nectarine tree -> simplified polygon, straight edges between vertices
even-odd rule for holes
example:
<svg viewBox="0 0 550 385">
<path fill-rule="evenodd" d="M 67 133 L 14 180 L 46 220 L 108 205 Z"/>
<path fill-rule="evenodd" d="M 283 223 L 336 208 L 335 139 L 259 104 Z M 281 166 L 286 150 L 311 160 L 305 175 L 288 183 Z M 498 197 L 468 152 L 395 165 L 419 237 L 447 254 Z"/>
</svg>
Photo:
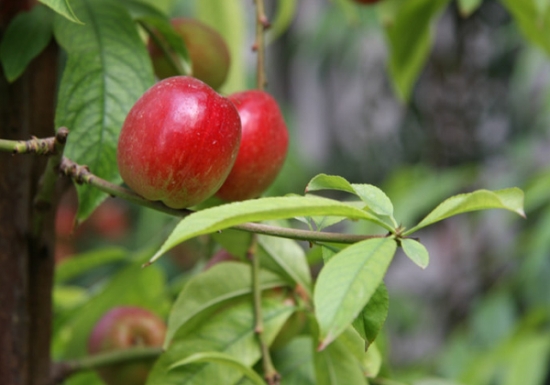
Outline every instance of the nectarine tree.
<svg viewBox="0 0 550 385">
<path fill-rule="evenodd" d="M 281 172 L 289 146 L 289 134 L 281 103 L 266 88 L 264 32 L 271 27 L 262 0 L 254 0 L 254 42 L 230 38 L 241 27 L 240 6 L 226 0 L 201 0 L 190 16 L 209 21 L 206 29 L 193 19 L 172 23 L 171 1 L 123 0 L 20 1 L 5 0 L 0 8 L 0 60 L 3 72 L 0 82 L 0 374 L 1 383 L 19 385 L 69 383 L 101 384 L 102 380 L 89 369 L 97 370 L 108 385 L 133 383 L 122 368 L 145 359 L 154 363 L 141 371 L 148 385 L 174 383 L 230 385 L 247 381 L 257 384 L 285 383 L 363 385 L 389 383 L 378 337 L 387 316 L 389 300 L 383 279 L 399 247 L 420 269 L 429 265 L 428 251 L 413 234 L 448 217 L 475 210 L 504 209 L 523 216 L 523 191 L 514 187 L 493 191 L 483 189 L 450 197 L 408 228 L 401 224 L 391 199 L 379 188 L 367 183 L 352 183 L 340 176 L 321 174 L 312 177 L 301 195 L 269 196 L 269 188 Z M 154 246 L 134 253 L 112 247 L 106 252 L 85 254 L 58 265 L 54 273 L 55 208 L 60 196 L 72 183 L 79 197 L 74 225 L 84 222 L 109 195 L 181 219 L 167 237 L 161 224 L 134 237 L 152 237 Z M 397 96 L 406 102 L 427 57 L 432 39 L 429 28 L 450 0 L 384 0 L 372 15 L 387 36 L 389 71 Z M 223 248 L 240 258 L 183 273 L 156 261 L 175 247 L 196 238 L 209 256 Z M 243 46 L 257 52 L 256 90 L 246 84 L 246 68 L 231 68 L 225 80 L 229 54 L 200 56 L 196 51 L 212 47 L 224 38 L 235 62 L 243 65 Z M 548 49 L 548 40 L 531 30 L 544 21 L 534 3 L 502 0 L 530 39 Z M 118 321 L 145 328 L 139 321 L 148 317 L 137 305 L 167 317 L 167 327 L 155 317 L 145 335 L 121 327 L 121 344 L 105 342 Z M 369 224 L 369 233 L 325 231 L 325 227 L 351 221 Z M 324 265 L 317 274 L 309 266 L 304 245 L 317 252 Z M 288 22 L 296 10 L 286 2 L 277 2 Z M 63 239 L 71 237 L 66 220 L 57 227 Z M 87 290 L 74 283 L 91 271 L 86 277 Z M 96 324 L 102 314 L 113 307 L 118 309 Z M 351 2 L 337 2 L 330 6 L 355 7 Z M 213 65 L 216 77 L 200 70 Z M 161 60 L 175 72 L 163 73 Z M 160 50 L 147 49 L 151 38 Z M 206 37 L 206 31 L 216 31 L 216 38 Z M 305 221 L 309 228 L 287 220 Z M 275 27 L 286 24 L 276 17 Z"/>
</svg>

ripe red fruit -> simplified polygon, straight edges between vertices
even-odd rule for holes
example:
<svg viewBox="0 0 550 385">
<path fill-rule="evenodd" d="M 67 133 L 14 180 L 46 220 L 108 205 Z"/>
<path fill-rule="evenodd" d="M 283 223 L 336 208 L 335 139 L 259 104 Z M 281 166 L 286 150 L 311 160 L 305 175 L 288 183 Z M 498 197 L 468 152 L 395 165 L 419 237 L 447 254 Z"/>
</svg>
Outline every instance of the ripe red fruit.
<svg viewBox="0 0 550 385">
<path fill-rule="evenodd" d="M 282 115 L 275 99 L 267 93 L 259 90 L 250 90 L 229 95 L 229 99 L 233 102 L 239 113 L 242 125 L 242 138 L 236 162 L 226 180 L 216 195 L 220 198 L 227 201 L 238 201 L 258 197 L 270 186 L 277 176 L 283 165 L 286 156 L 288 145 L 288 132 Z"/>
<path fill-rule="evenodd" d="M 159 317 L 147 310 L 137 307 L 126 306 L 114 308 L 106 313 L 95 326 L 89 338 L 87 351 L 91 354 L 126 349 L 139 346 L 146 347 L 161 347 L 164 341 L 166 330 L 166 325 Z M 149 371 L 153 363 L 151 359 L 135 362 L 112 365 L 98 369 L 98 373 L 107 385 L 141 385 L 145 384 Z"/>
<path fill-rule="evenodd" d="M 230 64 L 230 54 L 227 45 L 222 37 L 217 31 L 205 24 L 197 20 L 189 18 L 176 18 L 171 20 L 171 24 L 183 40 L 189 53 L 192 64 L 192 75 L 216 89 L 220 87 L 226 80 Z M 160 48 L 151 40 L 149 43 L 149 50 L 152 60 L 155 73 L 160 80 L 172 76 L 178 75 Z"/>
<path fill-rule="evenodd" d="M 144 197 L 150 200 L 159 200 L 173 208 L 185 208 L 201 202 L 214 194 L 219 188 L 229 173 L 236 159 L 241 136 L 241 126 L 238 112 L 230 101 L 199 80 L 191 77 L 177 76 L 160 81 L 146 91 L 131 109 L 123 125 L 119 140 L 117 157 L 120 174 L 128 186 Z"/>
</svg>

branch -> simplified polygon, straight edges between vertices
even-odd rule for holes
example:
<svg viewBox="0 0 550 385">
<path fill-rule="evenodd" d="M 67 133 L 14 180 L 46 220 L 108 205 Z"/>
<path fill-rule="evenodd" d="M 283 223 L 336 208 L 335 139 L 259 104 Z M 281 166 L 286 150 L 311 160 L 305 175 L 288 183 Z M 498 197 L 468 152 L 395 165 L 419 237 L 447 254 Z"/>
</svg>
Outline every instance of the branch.
<svg viewBox="0 0 550 385">
<path fill-rule="evenodd" d="M 52 147 L 51 156 L 48 160 L 46 167 L 39 183 L 38 190 L 34 199 L 33 205 L 34 203 L 35 214 L 33 218 L 33 233 L 37 238 L 41 232 L 46 212 L 51 208 L 52 200 L 54 195 L 57 176 L 63 153 L 69 132 L 66 127 L 60 127 L 53 139 L 53 143 Z M 52 138 L 47 138 L 47 140 L 52 139 Z"/>
<path fill-rule="evenodd" d="M 252 49 L 257 52 L 257 88 L 263 91 L 267 83 L 265 71 L 265 51 L 264 34 L 265 30 L 269 28 L 270 24 L 265 14 L 264 5 L 263 0 L 254 0 L 256 8 L 256 39 Z"/>
<path fill-rule="evenodd" d="M 14 154 L 28 154 L 47 155 L 51 155 L 55 153 L 55 137 L 50 137 L 42 139 L 39 139 L 33 136 L 32 139 L 25 141 L 19 141 L 0 139 L 0 151 L 4 151 L 11 152 Z"/>
<path fill-rule="evenodd" d="M 194 212 L 192 210 L 184 209 L 174 209 L 167 206 L 160 202 L 147 200 L 129 189 L 116 185 L 98 177 L 90 172 L 87 166 L 79 165 L 64 156 L 60 166 L 61 173 L 69 177 L 79 184 L 89 184 L 110 195 L 122 198 L 133 203 L 175 216 L 184 217 Z M 312 242 L 324 242 L 350 244 L 368 239 L 385 237 L 388 235 L 355 235 L 304 230 L 280 227 L 256 223 L 247 223 L 239 225 L 233 226 L 233 229 L 259 234 L 298 240 L 302 240 Z"/>
<path fill-rule="evenodd" d="M 87 166 L 80 165 L 63 156 L 59 169 L 62 174 L 71 178 L 76 184 L 86 184 L 94 187 L 112 196 L 121 198 L 133 203 L 172 215 L 183 217 L 192 213 L 191 210 L 184 209 L 180 210 L 171 208 L 160 202 L 147 200 L 131 190 L 107 181 L 91 173 Z"/>
<path fill-rule="evenodd" d="M 255 236 L 253 236 L 247 255 L 251 262 L 253 301 L 255 325 L 254 326 L 254 331 L 257 337 L 261 352 L 264 375 L 265 379 L 269 385 L 279 385 L 280 383 L 281 377 L 275 368 L 272 361 L 268 346 L 264 338 L 264 330 L 261 300 L 262 293 L 260 285 L 260 259 L 256 252 L 257 240 Z"/>
<path fill-rule="evenodd" d="M 59 384 L 63 382 L 69 377 L 81 371 L 95 369 L 110 365 L 157 358 L 164 350 L 158 347 L 138 347 L 93 355 L 74 360 L 57 362 L 52 364 L 52 369 L 50 381 L 51 385 Z"/>
</svg>

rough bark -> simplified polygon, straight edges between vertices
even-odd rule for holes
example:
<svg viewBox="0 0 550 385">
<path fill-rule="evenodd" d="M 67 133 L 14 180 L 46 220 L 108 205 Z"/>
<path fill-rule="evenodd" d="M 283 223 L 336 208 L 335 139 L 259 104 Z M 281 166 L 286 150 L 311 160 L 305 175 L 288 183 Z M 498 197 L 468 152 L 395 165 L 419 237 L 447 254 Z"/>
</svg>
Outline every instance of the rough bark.
<svg viewBox="0 0 550 385">
<path fill-rule="evenodd" d="M 54 227 L 53 206 L 38 209 L 33 206 L 33 200 L 46 159 L 37 156 L 0 153 L 0 383 L 7 385 L 40 385 L 48 383 L 50 371 L 51 301 L 54 261 L 53 247 Z M 52 43 L 42 54 L 33 61 L 21 78 L 10 85 L 0 73 L 0 139 L 26 140 L 33 136 L 44 137 L 53 135 L 54 107 L 57 68 L 57 47 Z M 33 216 L 39 212 L 45 214 L 44 229 L 37 235 L 32 232 Z M 4 12 L 0 17 L 0 38 L 7 23 Z M 4 1 L 0 9 L 3 13 L 8 4 L 17 2 Z M 25 9 L 31 1 L 22 1 L 18 3 Z"/>
</svg>

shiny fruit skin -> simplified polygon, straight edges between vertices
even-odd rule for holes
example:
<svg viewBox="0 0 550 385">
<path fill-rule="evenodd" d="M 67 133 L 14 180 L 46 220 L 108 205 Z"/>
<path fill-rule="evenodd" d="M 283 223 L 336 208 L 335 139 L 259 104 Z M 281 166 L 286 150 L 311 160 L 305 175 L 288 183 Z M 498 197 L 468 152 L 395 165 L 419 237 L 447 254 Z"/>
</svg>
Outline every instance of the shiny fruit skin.
<svg viewBox="0 0 550 385">
<path fill-rule="evenodd" d="M 228 177 L 216 195 L 220 198 L 227 201 L 238 201 L 258 197 L 270 186 L 279 173 L 284 163 L 288 147 L 288 133 L 286 125 L 277 103 L 274 98 L 264 91 L 256 90 L 249 90 L 230 95 L 229 99 L 234 103 L 240 115 L 242 126 L 242 137 L 237 159 Z"/>
<path fill-rule="evenodd" d="M 89 338 L 88 345 L 88 351 L 91 355 L 100 353 L 126 349 L 138 346 L 149 347 L 162 347 L 166 331 L 166 325 L 159 317 L 147 310 L 138 307 L 122 306 L 110 310 L 103 316 L 95 326 Z M 99 375 L 107 385 L 144 385 L 154 360 L 145 360 L 143 361 L 108 366 L 98 370 Z"/>
<path fill-rule="evenodd" d="M 171 23 L 175 30 L 182 38 L 188 51 L 192 64 L 192 75 L 197 78 L 203 81 L 215 89 L 219 88 L 225 81 L 229 72 L 230 62 L 230 53 L 226 43 L 220 34 L 215 30 L 209 26 L 195 19 L 187 18 L 173 18 Z M 151 41 L 149 44 L 149 50 L 152 60 L 155 73 L 160 80 L 169 77 L 177 75 L 174 69 L 170 64 L 158 46 Z"/>
<path fill-rule="evenodd" d="M 118 145 L 117 159 L 120 173 L 125 183 L 137 193 L 150 200 L 159 200 L 173 208 L 185 208 L 199 203 L 213 195 L 223 183 L 236 159 L 241 136 L 241 126 L 238 112 L 230 101 L 199 80 L 188 76 L 176 76 L 158 82 L 142 95 L 130 111 L 123 125 Z"/>
</svg>

